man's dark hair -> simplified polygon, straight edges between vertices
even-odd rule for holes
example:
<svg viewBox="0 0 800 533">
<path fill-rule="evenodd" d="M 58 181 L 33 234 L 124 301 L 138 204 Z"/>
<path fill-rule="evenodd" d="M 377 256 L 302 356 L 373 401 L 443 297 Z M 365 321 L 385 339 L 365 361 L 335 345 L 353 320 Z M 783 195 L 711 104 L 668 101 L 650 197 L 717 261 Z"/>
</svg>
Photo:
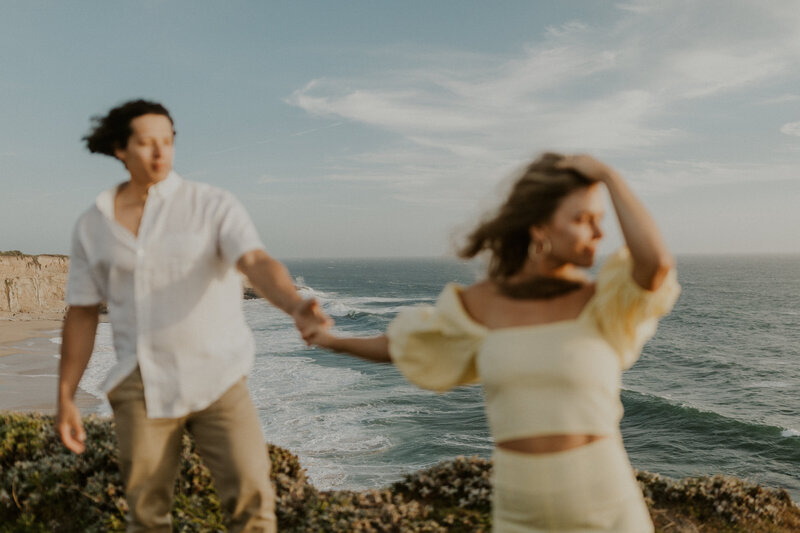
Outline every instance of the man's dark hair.
<svg viewBox="0 0 800 533">
<path fill-rule="evenodd" d="M 159 103 L 140 99 L 127 102 L 110 110 L 106 116 L 92 116 L 93 126 L 89 133 L 81 139 L 86 141 L 87 149 L 93 153 L 100 153 L 114 157 L 114 150 L 118 148 L 125 148 L 132 133 L 131 121 L 140 116 L 148 114 L 157 114 L 166 116 L 174 126 L 174 122 L 167 109 Z"/>
</svg>

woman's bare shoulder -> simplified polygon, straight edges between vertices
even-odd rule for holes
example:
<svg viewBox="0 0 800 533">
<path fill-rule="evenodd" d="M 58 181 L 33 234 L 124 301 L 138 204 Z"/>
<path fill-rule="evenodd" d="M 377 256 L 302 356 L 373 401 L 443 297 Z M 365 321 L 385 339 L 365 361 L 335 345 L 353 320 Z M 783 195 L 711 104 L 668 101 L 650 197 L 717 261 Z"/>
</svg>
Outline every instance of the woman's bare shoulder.
<svg viewBox="0 0 800 533">
<path fill-rule="evenodd" d="M 488 280 L 484 280 L 464 288 L 460 293 L 462 305 L 468 314 L 475 320 L 480 323 L 485 323 L 487 318 L 487 313 L 491 313 L 492 305 L 498 294 L 496 286 L 494 283 Z"/>
<path fill-rule="evenodd" d="M 483 298 L 497 293 L 496 288 L 494 283 L 489 280 L 483 280 L 465 287 L 461 291 L 462 298 Z"/>
</svg>

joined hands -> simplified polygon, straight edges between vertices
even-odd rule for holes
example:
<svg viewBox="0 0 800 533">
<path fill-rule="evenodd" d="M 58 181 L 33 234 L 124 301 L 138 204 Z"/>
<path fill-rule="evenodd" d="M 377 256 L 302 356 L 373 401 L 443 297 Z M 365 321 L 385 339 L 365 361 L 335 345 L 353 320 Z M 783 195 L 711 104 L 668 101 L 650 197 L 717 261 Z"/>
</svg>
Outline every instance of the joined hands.
<svg viewBox="0 0 800 533">
<path fill-rule="evenodd" d="M 329 331 L 334 322 L 322 309 L 318 301 L 314 299 L 305 299 L 296 308 L 292 314 L 297 329 L 308 346 L 314 345 L 322 347 L 328 347 L 334 338 Z"/>
</svg>

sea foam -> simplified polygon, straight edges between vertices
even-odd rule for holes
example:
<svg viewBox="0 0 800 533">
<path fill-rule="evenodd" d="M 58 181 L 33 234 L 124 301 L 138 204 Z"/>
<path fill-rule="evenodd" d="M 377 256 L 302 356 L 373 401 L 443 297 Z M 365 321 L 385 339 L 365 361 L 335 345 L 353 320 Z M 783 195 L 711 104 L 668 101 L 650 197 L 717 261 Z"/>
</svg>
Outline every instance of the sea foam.
<svg viewBox="0 0 800 533">
<path fill-rule="evenodd" d="M 111 415 L 111 409 L 105 394 L 102 389 L 102 385 L 109 371 L 116 363 L 116 357 L 114 352 L 111 327 L 106 321 L 98 324 L 93 353 L 79 384 L 80 389 L 99 399 L 101 403 L 91 411 L 104 416 Z M 54 337 L 49 340 L 55 344 L 61 345 L 62 341 L 61 337 Z M 57 353 L 54 357 L 61 358 Z"/>
</svg>

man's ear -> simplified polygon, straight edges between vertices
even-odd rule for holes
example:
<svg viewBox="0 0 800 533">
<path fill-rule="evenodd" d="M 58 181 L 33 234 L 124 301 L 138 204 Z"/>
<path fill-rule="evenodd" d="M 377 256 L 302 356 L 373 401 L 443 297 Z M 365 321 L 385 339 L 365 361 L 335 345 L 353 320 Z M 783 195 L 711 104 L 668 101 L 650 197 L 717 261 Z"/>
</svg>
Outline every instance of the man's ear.
<svg viewBox="0 0 800 533">
<path fill-rule="evenodd" d="M 529 230 L 529 235 L 532 242 L 539 242 L 545 239 L 546 235 L 545 234 L 545 230 L 540 226 L 530 226 L 528 232 Z"/>
</svg>

